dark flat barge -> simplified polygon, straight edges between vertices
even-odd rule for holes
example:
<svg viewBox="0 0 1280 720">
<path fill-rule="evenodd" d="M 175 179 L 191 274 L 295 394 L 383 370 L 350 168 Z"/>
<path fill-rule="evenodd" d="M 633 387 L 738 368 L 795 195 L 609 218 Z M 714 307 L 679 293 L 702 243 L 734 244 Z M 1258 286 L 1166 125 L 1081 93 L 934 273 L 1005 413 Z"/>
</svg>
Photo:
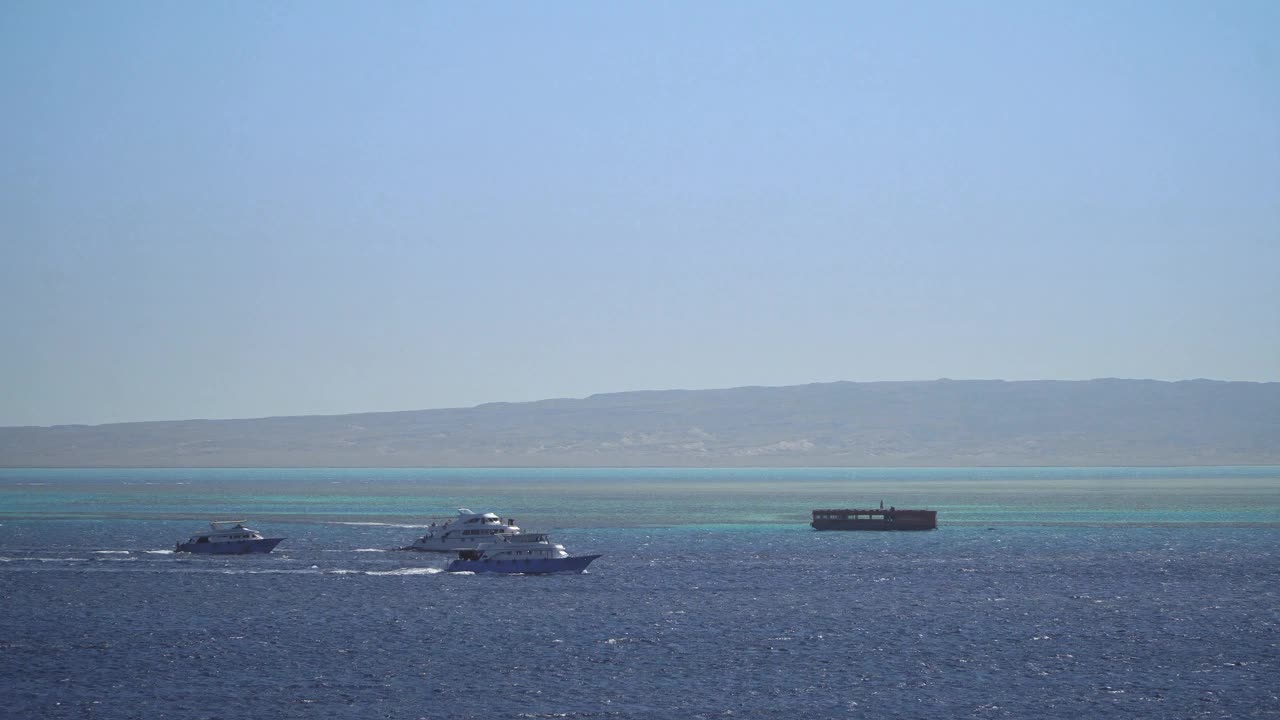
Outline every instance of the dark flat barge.
<svg viewBox="0 0 1280 720">
<path fill-rule="evenodd" d="M 817 530 L 832 530 L 849 531 L 932 530 L 937 528 L 937 511 L 931 510 L 884 508 L 875 509 L 813 509 L 811 526 Z"/>
</svg>

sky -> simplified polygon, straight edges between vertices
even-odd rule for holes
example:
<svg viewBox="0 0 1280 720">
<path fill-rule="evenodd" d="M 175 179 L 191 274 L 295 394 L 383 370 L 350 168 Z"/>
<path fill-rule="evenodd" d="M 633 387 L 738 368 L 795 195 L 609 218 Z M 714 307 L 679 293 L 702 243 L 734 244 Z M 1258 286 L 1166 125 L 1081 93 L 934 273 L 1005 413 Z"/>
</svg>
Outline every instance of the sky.
<svg viewBox="0 0 1280 720">
<path fill-rule="evenodd" d="M 418 410 L 633 390 L 887 380 L 1152 378 L 1275 381 L 1280 371 L 1280 2 L 685 2 L 536 3 L 312 2 L 122 3 L 9 1 L 0 13 L 0 426 Z"/>
</svg>

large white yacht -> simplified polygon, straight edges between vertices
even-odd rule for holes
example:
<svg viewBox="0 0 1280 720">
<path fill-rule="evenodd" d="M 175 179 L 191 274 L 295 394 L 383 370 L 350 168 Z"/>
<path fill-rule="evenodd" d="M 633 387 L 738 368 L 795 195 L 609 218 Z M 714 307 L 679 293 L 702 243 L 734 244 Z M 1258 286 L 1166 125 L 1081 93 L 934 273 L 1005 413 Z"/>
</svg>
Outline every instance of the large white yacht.
<svg viewBox="0 0 1280 720">
<path fill-rule="evenodd" d="M 210 531 L 191 536 L 185 543 L 180 541 L 175 546 L 175 552 L 188 552 L 204 554 L 232 554 L 269 553 L 285 538 L 266 538 L 259 532 L 245 526 L 243 520 L 210 522 Z"/>
<path fill-rule="evenodd" d="M 503 519 L 493 512 L 477 513 L 467 508 L 459 508 L 455 517 L 429 526 L 425 535 L 417 539 L 410 545 L 400 549 L 407 550 L 434 552 L 451 552 L 476 549 L 481 543 L 497 541 L 520 534 L 521 530 L 511 518 Z"/>
<path fill-rule="evenodd" d="M 599 554 L 571 556 L 561 544 L 552 542 L 546 533 L 526 533 L 505 537 L 498 541 L 481 543 L 477 549 L 459 551 L 458 559 L 451 561 L 447 568 L 449 572 L 471 571 L 476 572 L 539 574 L 567 572 L 572 573 L 582 573 L 593 560 L 600 558 Z"/>
</svg>

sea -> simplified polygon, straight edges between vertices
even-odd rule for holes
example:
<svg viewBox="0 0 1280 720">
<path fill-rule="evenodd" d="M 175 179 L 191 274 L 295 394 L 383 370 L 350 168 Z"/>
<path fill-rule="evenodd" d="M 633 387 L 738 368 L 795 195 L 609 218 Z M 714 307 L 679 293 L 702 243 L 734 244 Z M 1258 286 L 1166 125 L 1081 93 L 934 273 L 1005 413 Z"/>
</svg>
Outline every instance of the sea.
<svg viewBox="0 0 1280 720">
<path fill-rule="evenodd" d="M 251 718 L 778 718 L 1280 718 L 1280 468 L 1276 467 L 1186 468 L 744 469 L 0 469 L 0 718 L 198 719 Z M 583 575 L 498 575 L 445 573 L 446 556 L 396 551 L 462 507 L 513 517 L 525 531 L 546 531 L 573 553 L 602 553 Z M 936 509 L 940 528 L 926 532 L 817 532 L 808 525 L 813 508 L 879 507 Z M 270 555 L 223 557 L 174 554 L 174 542 L 226 518 L 287 539 Z"/>
</svg>

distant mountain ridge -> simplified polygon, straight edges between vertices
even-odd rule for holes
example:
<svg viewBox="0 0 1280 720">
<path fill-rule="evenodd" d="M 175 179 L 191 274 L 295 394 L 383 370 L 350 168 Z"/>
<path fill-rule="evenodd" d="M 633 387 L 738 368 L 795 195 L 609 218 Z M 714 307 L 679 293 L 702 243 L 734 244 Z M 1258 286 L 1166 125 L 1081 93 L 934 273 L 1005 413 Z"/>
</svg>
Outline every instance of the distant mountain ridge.
<svg viewBox="0 0 1280 720">
<path fill-rule="evenodd" d="M 841 382 L 779 387 L 627 392 L 520 403 L 494 403 L 468 408 L 232 420 L 189 420 L 74 426 L 0 428 L 0 467 L 335 467 L 852 466 L 1023 466 L 1280 464 L 1280 383 L 1100 379 L 1087 381 L 989 381 Z"/>
</svg>

